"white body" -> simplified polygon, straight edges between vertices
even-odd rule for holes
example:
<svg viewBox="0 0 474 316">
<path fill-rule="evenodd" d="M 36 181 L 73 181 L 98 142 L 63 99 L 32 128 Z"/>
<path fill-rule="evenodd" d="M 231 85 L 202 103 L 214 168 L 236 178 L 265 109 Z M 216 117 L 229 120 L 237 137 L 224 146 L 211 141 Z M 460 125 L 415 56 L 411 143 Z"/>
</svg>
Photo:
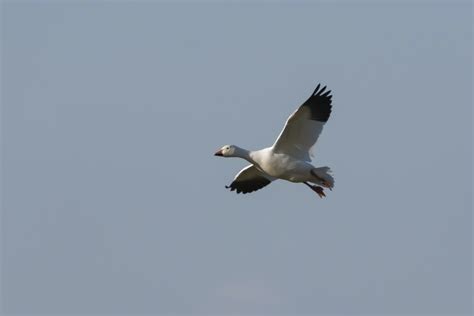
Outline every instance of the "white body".
<svg viewBox="0 0 474 316">
<path fill-rule="evenodd" d="M 273 147 L 269 147 L 261 150 L 250 152 L 250 157 L 253 163 L 257 168 L 260 171 L 272 177 L 287 180 L 293 182 L 301 182 L 308 181 L 313 182 L 318 179 L 311 175 L 311 170 L 316 168 L 312 165 L 305 161 L 297 159 L 287 154 L 274 152 Z"/>
</svg>

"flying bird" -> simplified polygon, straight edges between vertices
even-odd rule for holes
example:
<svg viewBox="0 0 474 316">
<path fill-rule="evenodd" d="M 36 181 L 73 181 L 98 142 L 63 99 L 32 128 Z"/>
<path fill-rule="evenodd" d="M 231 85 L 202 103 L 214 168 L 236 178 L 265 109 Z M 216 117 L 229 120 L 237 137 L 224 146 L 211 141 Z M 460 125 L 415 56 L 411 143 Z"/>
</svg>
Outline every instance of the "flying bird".
<svg viewBox="0 0 474 316">
<path fill-rule="evenodd" d="M 247 150 L 234 145 L 225 145 L 216 152 L 215 156 L 243 158 L 251 163 L 237 174 L 231 184 L 225 188 L 244 194 L 256 191 L 266 186 L 277 179 L 281 179 L 296 183 L 303 183 L 315 192 L 322 198 L 326 196 L 323 187 L 331 190 L 334 186 L 334 180 L 329 167 L 316 167 L 311 164 L 312 152 L 316 142 L 330 116 L 332 98 L 331 91 L 326 91 L 326 85 L 322 89 L 320 83 L 311 95 L 287 120 L 285 126 L 272 146 L 264 149 L 253 151 Z"/>
</svg>

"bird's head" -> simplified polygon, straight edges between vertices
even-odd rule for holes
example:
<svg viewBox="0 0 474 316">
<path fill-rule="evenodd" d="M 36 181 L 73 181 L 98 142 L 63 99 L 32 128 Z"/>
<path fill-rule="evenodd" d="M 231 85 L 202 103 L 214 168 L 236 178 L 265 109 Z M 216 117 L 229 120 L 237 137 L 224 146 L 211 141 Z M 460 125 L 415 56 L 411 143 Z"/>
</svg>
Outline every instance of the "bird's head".
<svg viewBox="0 0 474 316">
<path fill-rule="evenodd" d="M 232 145 L 225 145 L 217 151 L 216 151 L 214 155 L 217 156 L 226 157 L 230 157 L 234 156 L 236 150 L 236 146 Z"/>
</svg>

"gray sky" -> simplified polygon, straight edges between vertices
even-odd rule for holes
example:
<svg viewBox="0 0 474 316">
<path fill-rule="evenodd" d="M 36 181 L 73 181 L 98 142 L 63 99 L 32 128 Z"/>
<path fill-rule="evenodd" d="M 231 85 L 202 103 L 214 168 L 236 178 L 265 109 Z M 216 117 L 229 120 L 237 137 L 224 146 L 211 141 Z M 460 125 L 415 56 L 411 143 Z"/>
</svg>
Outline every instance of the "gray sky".
<svg viewBox="0 0 474 316">
<path fill-rule="evenodd" d="M 2 308 L 7 313 L 82 314 L 321 314 L 469 314 L 472 310 L 472 4 L 468 1 L 375 3 L 371 2 L 247 4 L 136 2 L 51 2 L 3 1 L 1 18 L 2 184 Z M 243 196 L 223 189 L 246 162 L 212 156 L 216 149 L 229 142 L 252 150 L 271 145 L 291 112 L 306 99 L 319 81 L 333 90 L 333 113 L 318 144 L 315 166 L 329 165 L 335 173 L 336 187 L 323 201 L 304 185 L 278 181 L 260 191 Z"/>
</svg>

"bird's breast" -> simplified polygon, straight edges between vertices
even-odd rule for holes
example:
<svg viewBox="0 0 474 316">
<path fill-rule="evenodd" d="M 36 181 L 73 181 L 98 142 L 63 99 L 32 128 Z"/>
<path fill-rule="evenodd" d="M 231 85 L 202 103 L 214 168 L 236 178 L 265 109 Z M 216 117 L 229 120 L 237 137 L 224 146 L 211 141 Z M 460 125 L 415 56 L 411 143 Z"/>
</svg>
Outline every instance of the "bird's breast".
<svg viewBox="0 0 474 316">
<path fill-rule="evenodd" d="M 269 155 L 263 160 L 259 162 L 259 166 L 264 172 L 273 177 L 280 178 L 294 168 L 294 164 L 291 158 L 286 155 L 275 154 Z"/>
</svg>

